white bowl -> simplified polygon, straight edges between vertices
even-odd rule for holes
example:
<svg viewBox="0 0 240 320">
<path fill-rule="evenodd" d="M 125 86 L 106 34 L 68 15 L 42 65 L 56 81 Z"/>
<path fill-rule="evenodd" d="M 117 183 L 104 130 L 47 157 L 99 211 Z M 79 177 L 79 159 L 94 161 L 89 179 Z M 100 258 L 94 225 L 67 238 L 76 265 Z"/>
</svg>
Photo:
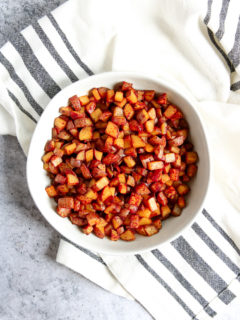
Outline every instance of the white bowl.
<svg viewBox="0 0 240 320">
<path fill-rule="evenodd" d="M 135 254 L 141 252 L 153 249 L 164 243 L 174 239 L 187 227 L 192 224 L 197 214 L 201 211 L 208 187 L 209 182 L 210 170 L 209 152 L 206 138 L 201 120 L 195 106 L 185 97 L 173 87 L 161 79 L 133 73 L 117 72 L 110 72 L 89 77 L 74 83 L 64 89 L 55 96 L 48 105 L 42 115 L 38 123 L 32 138 L 29 151 L 27 165 L 27 179 L 30 192 L 39 210 L 49 223 L 62 235 L 77 245 L 87 248 L 96 252 L 117 255 Z M 91 234 L 87 236 L 81 232 L 77 226 L 71 224 L 70 220 L 61 218 L 55 211 L 56 203 L 47 196 L 45 189 L 49 184 L 50 180 L 43 168 L 43 164 L 41 159 L 46 141 L 51 138 L 51 130 L 53 126 L 54 119 L 59 113 L 59 107 L 67 105 L 69 97 L 76 95 L 85 95 L 90 88 L 105 86 L 110 88 L 122 81 L 132 82 L 136 89 L 152 89 L 158 92 L 167 92 L 170 100 L 181 108 L 190 126 L 190 130 L 191 140 L 199 156 L 198 171 L 197 175 L 193 180 L 187 206 L 183 211 L 181 216 L 174 218 L 170 218 L 163 222 L 163 227 L 158 234 L 151 237 L 146 237 L 137 235 L 135 241 L 131 242 L 120 241 L 114 242 L 106 238 L 100 239 Z"/>
</svg>

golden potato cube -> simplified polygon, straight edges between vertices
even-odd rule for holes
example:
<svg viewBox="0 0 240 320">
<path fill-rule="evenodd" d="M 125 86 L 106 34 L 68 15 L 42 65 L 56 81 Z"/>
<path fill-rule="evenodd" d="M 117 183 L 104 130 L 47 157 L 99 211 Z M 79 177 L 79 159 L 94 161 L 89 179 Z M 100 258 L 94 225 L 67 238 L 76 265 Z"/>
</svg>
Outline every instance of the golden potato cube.
<svg viewBox="0 0 240 320">
<path fill-rule="evenodd" d="M 136 163 L 134 159 L 132 158 L 134 157 L 128 156 L 127 156 L 123 158 L 124 161 L 129 168 L 130 168 L 134 167 Z"/>
<path fill-rule="evenodd" d="M 134 148 L 144 148 L 146 144 L 141 138 L 136 135 L 131 135 L 132 145 Z"/>
<path fill-rule="evenodd" d="M 109 121 L 106 128 L 105 133 L 109 135 L 114 138 L 117 138 L 119 134 L 119 129 L 117 125 L 110 121 Z"/>
<path fill-rule="evenodd" d="M 85 127 L 83 128 L 82 128 L 79 134 L 79 140 L 82 141 L 91 140 L 93 136 L 93 128 L 91 127 Z"/>
<path fill-rule="evenodd" d="M 93 160 L 93 149 L 89 149 L 88 151 L 87 149 L 85 156 L 86 158 L 86 162 L 89 162 Z"/>
</svg>

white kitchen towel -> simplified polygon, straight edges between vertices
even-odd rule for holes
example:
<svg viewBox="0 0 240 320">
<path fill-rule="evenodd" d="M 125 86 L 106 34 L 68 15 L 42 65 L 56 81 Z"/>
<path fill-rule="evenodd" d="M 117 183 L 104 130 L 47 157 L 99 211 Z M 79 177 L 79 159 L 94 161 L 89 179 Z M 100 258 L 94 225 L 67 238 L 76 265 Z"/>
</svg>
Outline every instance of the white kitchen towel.
<svg viewBox="0 0 240 320">
<path fill-rule="evenodd" d="M 148 253 L 123 257 L 116 257 L 97 254 L 71 244 L 65 239 L 61 240 L 57 257 L 57 261 L 80 273 L 109 291 L 130 298 L 135 298 L 157 319 L 207 319 L 215 317 L 240 297 L 240 236 L 239 232 L 240 218 L 240 153 L 239 146 L 240 128 L 239 124 L 240 108 L 240 25 L 239 27 L 240 1 L 234 0 L 187 1 L 128 0 L 117 1 L 113 0 L 70 0 L 14 37 L 0 49 L 0 133 L 16 135 L 26 155 L 32 133 L 41 114 L 52 97 L 64 87 L 79 79 L 105 71 L 134 71 L 151 74 L 166 79 L 194 99 L 207 127 L 213 166 L 213 178 L 205 208 L 190 228 L 174 241 Z"/>
</svg>

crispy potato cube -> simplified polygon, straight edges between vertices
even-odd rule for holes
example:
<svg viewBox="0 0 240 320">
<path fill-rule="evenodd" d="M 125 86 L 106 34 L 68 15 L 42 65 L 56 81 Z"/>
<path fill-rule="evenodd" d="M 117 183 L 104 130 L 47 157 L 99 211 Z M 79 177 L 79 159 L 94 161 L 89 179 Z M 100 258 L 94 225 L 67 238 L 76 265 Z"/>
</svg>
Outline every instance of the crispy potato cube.
<svg viewBox="0 0 240 320">
<path fill-rule="evenodd" d="M 133 177 L 129 175 L 127 181 L 127 185 L 130 185 L 128 186 L 134 187 L 135 185 L 135 181 Z"/>
<path fill-rule="evenodd" d="M 180 216 L 182 211 L 182 209 L 177 205 L 179 204 L 175 204 L 172 210 L 171 214 L 174 216 Z"/>
<path fill-rule="evenodd" d="M 66 127 L 67 123 L 67 121 L 59 117 L 57 118 L 55 118 L 54 122 L 54 126 L 60 131 L 61 131 Z"/>
<path fill-rule="evenodd" d="M 138 185 L 135 187 L 135 192 L 138 194 L 142 195 L 146 195 L 150 193 L 150 191 L 148 187 L 147 188 L 146 184 L 142 183 Z"/>
<path fill-rule="evenodd" d="M 158 208 L 155 197 L 150 197 L 146 202 L 148 206 L 149 209 L 153 212 L 157 210 Z"/>
<path fill-rule="evenodd" d="M 153 120 L 155 120 L 156 116 L 156 112 L 155 108 L 152 108 L 148 110 L 148 114 L 150 119 Z"/>
<path fill-rule="evenodd" d="M 50 162 L 51 160 L 51 164 L 55 167 L 56 167 L 62 162 L 62 158 L 55 155 L 53 157 L 52 155 Z"/>
<path fill-rule="evenodd" d="M 91 118 L 95 123 L 99 121 L 103 113 L 102 113 L 101 109 L 98 108 L 96 109 L 90 114 Z"/>
<path fill-rule="evenodd" d="M 89 97 L 86 95 L 82 96 L 81 97 L 80 95 L 79 100 L 82 106 L 87 105 L 89 102 Z"/>
<path fill-rule="evenodd" d="M 93 230 L 93 226 L 89 225 L 85 225 L 87 226 L 83 226 L 82 229 L 83 233 L 87 234 L 86 235 L 90 234 Z"/>
<path fill-rule="evenodd" d="M 148 167 L 148 163 L 152 161 L 154 161 L 154 159 L 152 155 L 140 155 L 140 160 L 144 168 L 147 168 Z"/>
<path fill-rule="evenodd" d="M 154 148 L 151 144 L 147 143 L 145 147 L 145 151 L 151 153 L 154 151 Z"/>
<path fill-rule="evenodd" d="M 127 166 L 130 168 L 134 167 L 136 163 L 134 159 L 132 158 L 134 157 L 129 156 L 125 156 L 123 159 Z"/>
<path fill-rule="evenodd" d="M 144 93 L 144 98 L 146 101 L 150 101 L 154 99 L 155 93 L 155 91 L 153 90 L 145 90 Z"/>
<path fill-rule="evenodd" d="M 45 144 L 45 149 L 44 147 L 45 152 L 49 152 L 54 150 L 55 148 L 55 141 L 54 140 L 50 140 L 46 142 L 48 143 Z"/>
<path fill-rule="evenodd" d="M 69 208 L 61 208 L 57 207 L 57 211 L 58 215 L 62 217 L 63 218 L 67 217 L 71 212 L 71 209 Z"/>
<path fill-rule="evenodd" d="M 67 155 L 71 155 L 76 149 L 76 144 L 74 143 L 70 143 L 72 144 L 69 144 L 65 146 L 64 145 L 64 150 Z"/>
<path fill-rule="evenodd" d="M 140 234 L 144 236 L 147 236 L 145 229 L 145 226 L 141 225 L 142 226 L 138 226 L 140 227 L 136 229 L 136 231 L 139 235 Z"/>
<path fill-rule="evenodd" d="M 120 102 L 123 100 L 123 92 L 119 91 L 118 90 L 115 94 L 114 99 L 115 101 Z"/>
<path fill-rule="evenodd" d="M 57 196 L 58 193 L 57 192 L 54 186 L 52 185 L 45 188 L 45 189 L 49 197 L 53 197 Z"/>
<path fill-rule="evenodd" d="M 152 220 L 149 218 L 144 217 L 140 219 L 139 222 L 139 226 L 144 225 L 148 225 L 152 224 Z"/>
<path fill-rule="evenodd" d="M 169 205 L 164 205 L 166 206 L 162 206 L 161 209 L 161 218 L 164 219 L 168 218 L 171 212 L 171 209 L 167 206 Z"/>
<path fill-rule="evenodd" d="M 109 135 L 114 138 L 117 138 L 119 134 L 119 130 L 118 126 L 114 123 L 110 121 L 109 121 L 106 128 L 105 133 Z"/>
<path fill-rule="evenodd" d="M 85 150 L 81 151 L 77 154 L 76 159 L 77 160 L 84 161 L 85 159 L 85 151 L 83 151 Z"/>
<path fill-rule="evenodd" d="M 95 149 L 94 150 L 94 155 L 96 159 L 96 160 L 101 161 L 102 160 L 103 152 L 99 151 Z"/>
<path fill-rule="evenodd" d="M 161 169 L 165 166 L 164 165 L 163 161 L 151 161 L 153 162 L 149 162 L 147 163 L 148 169 L 152 171 L 152 170 L 156 170 Z"/>
<path fill-rule="evenodd" d="M 130 204 L 128 205 L 132 205 L 138 207 L 139 207 L 143 198 L 142 196 L 136 193 L 131 193 L 131 195 L 128 203 Z"/>
<path fill-rule="evenodd" d="M 156 226 L 152 224 L 153 225 L 146 225 L 145 227 L 145 231 L 147 236 L 151 236 L 159 232 L 159 231 Z"/>
<path fill-rule="evenodd" d="M 75 95 L 70 98 L 69 99 L 69 103 L 74 109 L 78 111 L 79 110 L 81 109 L 81 104 L 79 99 L 77 95 Z"/>
<path fill-rule="evenodd" d="M 66 175 L 67 179 L 67 183 L 69 186 L 73 186 L 79 184 L 79 180 L 78 177 L 73 174 L 70 173 Z"/>
<path fill-rule="evenodd" d="M 142 124 L 144 124 L 149 118 L 149 116 L 146 110 L 144 109 L 143 109 L 138 112 L 136 117 L 138 122 Z"/>
<path fill-rule="evenodd" d="M 158 230 L 159 230 L 163 227 L 162 226 L 161 218 L 156 218 L 153 222 L 153 223 Z"/>
<path fill-rule="evenodd" d="M 190 164 L 187 168 L 187 173 L 188 177 L 192 178 L 194 175 L 195 177 L 195 175 L 197 171 L 197 166 L 194 164 Z"/>
<path fill-rule="evenodd" d="M 159 203 L 163 206 L 166 206 L 168 202 L 168 200 L 164 193 L 162 192 L 161 192 L 157 195 L 157 199 Z"/>
<path fill-rule="evenodd" d="M 113 187 L 105 186 L 102 191 L 101 194 L 101 201 L 105 202 L 107 198 L 108 199 L 111 196 L 113 196 L 115 192 L 115 187 Z"/>
<path fill-rule="evenodd" d="M 82 118 L 74 120 L 74 124 L 76 128 L 80 128 L 92 126 L 93 124 L 90 118 Z"/>
<path fill-rule="evenodd" d="M 93 228 L 93 231 L 96 236 L 102 239 L 103 238 L 105 237 L 105 233 L 104 226 L 99 225 L 95 225 Z"/>
<path fill-rule="evenodd" d="M 177 108 L 175 106 L 171 105 L 169 105 L 166 110 L 165 109 L 164 115 L 167 119 L 171 119 L 176 112 L 177 112 Z"/>
<path fill-rule="evenodd" d="M 127 185 L 123 183 L 121 183 L 118 185 L 118 189 L 121 194 L 126 194 L 127 192 Z"/>
<path fill-rule="evenodd" d="M 87 149 L 85 156 L 86 162 L 89 162 L 93 160 L 93 149 L 89 149 L 88 151 Z"/>
<path fill-rule="evenodd" d="M 123 115 L 123 109 L 119 107 L 115 107 L 113 111 L 113 117 L 119 117 L 117 116 L 122 117 Z"/>
<path fill-rule="evenodd" d="M 101 87 L 97 89 L 99 90 L 98 91 L 101 97 L 104 98 L 106 97 L 107 91 L 108 89 L 105 87 Z"/>
<path fill-rule="evenodd" d="M 121 149 L 125 148 L 124 147 L 124 142 L 123 138 L 117 138 L 116 140 L 115 138 L 113 145 L 118 148 Z"/>
<path fill-rule="evenodd" d="M 64 198 L 59 198 L 58 201 L 58 207 L 60 208 L 64 208 L 73 209 L 74 207 L 74 201 L 73 197 L 62 197 Z"/>
<path fill-rule="evenodd" d="M 178 169 L 171 168 L 169 171 L 169 175 L 171 180 L 176 181 L 180 180 L 179 179 L 179 174 L 180 170 Z"/>
<path fill-rule="evenodd" d="M 112 220 L 112 224 L 115 230 L 120 227 L 123 223 L 123 220 L 117 215 L 113 217 Z"/>
<path fill-rule="evenodd" d="M 139 220 L 140 220 L 138 215 L 131 215 L 130 218 L 130 228 L 135 229 L 139 227 Z"/>
<path fill-rule="evenodd" d="M 123 91 L 127 91 L 132 89 L 132 84 L 127 82 L 123 81 L 121 89 Z"/>
<path fill-rule="evenodd" d="M 97 88 L 93 88 L 91 91 L 92 94 L 96 101 L 98 101 L 102 98 L 101 97 L 99 93 Z"/>
<path fill-rule="evenodd" d="M 135 90 L 130 89 L 132 90 L 128 90 L 126 93 L 126 98 L 129 102 L 133 104 L 137 103 L 138 100 L 136 95 L 134 91 Z"/>
<path fill-rule="evenodd" d="M 96 103 L 93 101 L 92 101 L 88 103 L 85 108 L 86 110 L 89 114 L 93 113 L 96 108 Z"/>
<path fill-rule="evenodd" d="M 127 120 L 131 120 L 134 115 L 134 110 L 131 105 L 132 104 L 127 103 L 124 108 L 124 114 Z"/>
<path fill-rule="evenodd" d="M 102 113 L 99 119 L 100 120 L 104 122 L 108 121 L 108 120 L 112 115 L 113 114 L 109 111 L 106 111 Z"/>
<path fill-rule="evenodd" d="M 70 115 L 73 110 L 70 106 L 66 106 L 68 107 L 60 107 L 59 109 L 59 113 L 61 113 L 63 115 L 70 117 Z"/>
<path fill-rule="evenodd" d="M 83 163 L 82 163 L 80 168 L 82 175 L 85 179 L 91 179 L 91 177 L 92 177 L 90 172 L 87 166 Z"/>
<path fill-rule="evenodd" d="M 57 186 L 57 192 L 62 195 L 64 195 L 68 193 L 69 189 L 67 185 L 65 184 L 63 185 L 61 185 Z"/>
<path fill-rule="evenodd" d="M 118 174 L 117 179 L 118 177 L 119 183 L 124 183 L 122 184 L 126 183 L 126 177 L 124 173 L 120 173 L 122 174 Z"/>
<path fill-rule="evenodd" d="M 93 131 L 92 127 L 85 127 L 83 128 L 82 128 L 79 134 L 79 138 L 80 142 L 82 139 L 82 141 L 91 140 L 93 136 Z"/>
<path fill-rule="evenodd" d="M 82 226 L 86 225 L 86 219 L 78 217 L 78 215 L 76 214 L 71 214 L 70 213 L 69 218 L 72 224 L 80 226 Z"/>
<path fill-rule="evenodd" d="M 110 240 L 115 241 L 119 240 L 120 237 L 119 234 L 116 230 L 111 229 L 110 234 Z"/>
<path fill-rule="evenodd" d="M 124 149 L 127 149 L 131 147 L 132 146 L 132 142 L 131 137 L 130 135 L 126 136 L 124 138 Z"/>
<path fill-rule="evenodd" d="M 95 190 L 98 191 L 102 189 L 109 184 L 109 179 L 107 177 L 103 177 L 99 179 L 96 183 L 94 187 Z"/>
<path fill-rule="evenodd" d="M 115 100 L 115 105 L 116 105 L 121 108 L 123 108 L 127 102 L 127 99 L 125 98 L 123 98 L 121 102 L 116 102 Z"/>
<path fill-rule="evenodd" d="M 123 116 L 113 116 L 111 120 L 112 120 L 112 122 L 116 124 L 118 126 L 122 126 L 126 124 L 126 122 L 127 122 L 125 117 Z"/>
<path fill-rule="evenodd" d="M 120 156 L 117 154 L 109 154 L 105 157 L 104 158 L 102 162 L 107 165 L 114 164 L 112 163 L 116 163 L 120 160 Z"/>
<path fill-rule="evenodd" d="M 131 241 L 135 240 L 135 236 L 134 232 L 130 229 L 127 230 L 120 235 L 120 238 L 125 241 Z"/>
<path fill-rule="evenodd" d="M 87 221 L 90 226 L 92 226 L 96 225 L 99 221 L 99 217 L 96 213 L 92 212 L 91 212 L 87 214 L 86 217 Z"/>
<path fill-rule="evenodd" d="M 190 189 L 188 185 L 184 184 L 180 184 L 177 188 L 177 190 L 179 194 L 180 196 L 181 194 L 181 196 L 186 194 L 189 193 Z"/>
<path fill-rule="evenodd" d="M 42 158 L 42 160 L 44 163 L 48 163 L 53 155 L 55 153 L 51 152 L 46 153 Z"/>
<path fill-rule="evenodd" d="M 109 102 L 113 102 L 114 100 L 115 93 L 114 90 L 110 89 L 112 90 L 107 90 L 106 101 Z"/>
<path fill-rule="evenodd" d="M 198 156 L 196 152 L 186 152 L 186 156 L 185 154 L 186 159 L 186 163 L 189 164 L 193 164 L 197 162 L 198 160 Z"/>
<path fill-rule="evenodd" d="M 180 208 L 184 208 L 186 205 L 184 197 L 180 197 L 182 196 L 178 197 L 178 205 Z"/>
<path fill-rule="evenodd" d="M 144 148 L 146 144 L 141 138 L 136 135 L 131 135 L 132 145 L 134 148 Z"/>
<path fill-rule="evenodd" d="M 95 200 L 99 197 L 98 196 L 97 192 L 96 192 L 91 189 L 89 189 L 85 195 L 85 197 L 89 198 L 90 199 Z"/>
<path fill-rule="evenodd" d="M 176 158 L 174 153 L 169 153 L 165 154 L 165 161 L 166 163 L 170 163 L 175 162 Z"/>
<path fill-rule="evenodd" d="M 148 133 L 152 133 L 154 129 L 154 120 L 149 120 L 145 122 L 145 126 L 146 130 Z"/>
<path fill-rule="evenodd" d="M 174 199 L 177 194 L 176 189 L 172 186 L 168 186 L 170 187 L 166 188 L 164 192 L 165 192 L 165 194 L 167 197 L 168 198 L 172 200 Z"/>
<path fill-rule="evenodd" d="M 137 212 L 137 213 L 140 217 L 145 218 L 150 218 L 152 212 L 148 209 L 146 208 L 143 209 L 138 211 Z"/>
</svg>

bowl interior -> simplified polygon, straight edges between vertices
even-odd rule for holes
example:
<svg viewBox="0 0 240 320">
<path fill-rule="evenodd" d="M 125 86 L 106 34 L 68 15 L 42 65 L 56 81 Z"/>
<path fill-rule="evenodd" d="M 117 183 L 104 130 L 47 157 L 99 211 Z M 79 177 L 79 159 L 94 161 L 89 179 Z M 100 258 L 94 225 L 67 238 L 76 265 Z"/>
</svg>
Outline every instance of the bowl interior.
<svg viewBox="0 0 240 320">
<path fill-rule="evenodd" d="M 79 81 L 67 87 L 56 95 L 51 101 L 45 110 L 40 119 L 33 135 L 28 155 L 27 170 L 27 178 L 30 191 L 33 198 L 37 206 L 42 214 L 52 226 L 66 238 L 78 245 L 97 252 L 112 254 L 131 254 L 152 249 L 176 237 L 186 227 L 190 224 L 201 209 L 207 191 L 209 179 L 209 156 L 207 143 L 203 128 L 197 112 L 193 105 L 170 85 L 159 79 L 131 73 L 116 73 L 112 72 L 96 75 Z M 133 83 L 134 87 L 138 89 L 152 89 L 158 92 L 168 92 L 169 100 L 179 106 L 188 122 L 190 126 L 191 141 L 199 155 L 198 172 L 191 184 L 191 191 L 187 202 L 187 206 L 183 211 L 182 215 L 176 218 L 170 218 L 163 222 L 163 227 L 159 233 L 149 238 L 137 235 L 136 240 L 132 242 L 127 242 L 121 241 L 113 242 L 108 239 L 100 239 L 93 235 L 87 236 L 81 232 L 77 226 L 71 224 L 68 219 L 64 219 L 57 215 L 55 211 L 56 203 L 48 197 L 45 191 L 45 187 L 48 186 L 50 181 L 46 173 L 43 169 L 43 164 L 41 159 L 46 141 L 51 138 L 51 129 L 53 125 L 54 118 L 59 114 L 59 107 L 67 105 L 68 98 L 76 94 L 80 96 L 86 94 L 88 90 L 94 87 L 106 86 L 111 88 L 117 83 L 124 80 Z"/>
</svg>

